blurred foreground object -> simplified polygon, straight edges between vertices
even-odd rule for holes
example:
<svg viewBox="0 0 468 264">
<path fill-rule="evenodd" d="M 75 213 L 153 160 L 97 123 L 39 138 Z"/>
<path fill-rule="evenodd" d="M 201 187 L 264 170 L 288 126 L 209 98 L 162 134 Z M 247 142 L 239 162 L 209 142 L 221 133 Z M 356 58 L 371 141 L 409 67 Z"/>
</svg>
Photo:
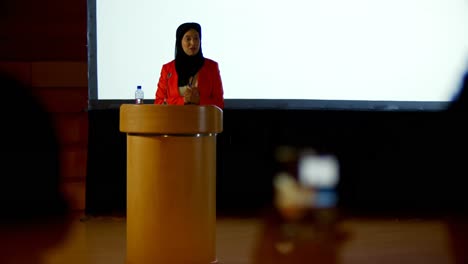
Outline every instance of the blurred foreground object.
<svg viewBox="0 0 468 264">
<path fill-rule="evenodd" d="M 279 255 L 289 255 L 286 261 L 295 261 L 303 257 L 302 251 L 310 251 L 319 248 L 333 245 L 337 234 L 335 229 L 337 225 L 338 217 L 337 205 L 338 199 L 336 191 L 336 187 L 339 181 L 339 166 L 337 158 L 332 155 L 319 154 L 311 149 L 299 150 L 286 146 L 279 147 L 276 156 L 281 168 L 274 178 L 275 201 L 274 201 L 275 209 L 278 213 L 280 234 L 276 242 L 275 247 Z"/>
<path fill-rule="evenodd" d="M 28 87 L 10 76 L 0 72 L 2 94 L 6 99 L 3 105 L 3 126 L 0 131 L 3 142 L 0 152 L 2 157 L 0 164 L 3 170 L 1 177 L 2 189 L 0 193 L 0 205 L 2 209 L 0 213 L 0 264 L 40 264 L 45 252 L 55 247 L 62 242 L 68 232 L 70 221 L 68 204 L 60 188 L 60 173 L 59 148 L 53 125 L 48 114 L 33 95 Z"/>
</svg>

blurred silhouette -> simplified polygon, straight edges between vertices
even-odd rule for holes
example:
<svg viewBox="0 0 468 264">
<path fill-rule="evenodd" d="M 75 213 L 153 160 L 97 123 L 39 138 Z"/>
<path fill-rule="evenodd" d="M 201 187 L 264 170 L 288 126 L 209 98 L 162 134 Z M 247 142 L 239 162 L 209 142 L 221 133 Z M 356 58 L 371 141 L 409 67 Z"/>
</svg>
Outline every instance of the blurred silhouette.
<svg viewBox="0 0 468 264">
<path fill-rule="evenodd" d="M 468 106 L 467 98 L 468 94 L 468 70 L 467 70 L 462 78 L 461 83 L 461 85 L 456 95 L 453 100 L 453 102 L 449 105 L 448 110 L 454 112 L 462 112 L 466 113 Z"/>
<path fill-rule="evenodd" d="M 277 148 L 275 155 L 279 169 L 273 180 L 274 192 L 274 199 L 273 206 L 266 213 L 258 241 L 253 256 L 253 263 L 257 264 L 306 263 L 339 263 L 339 251 L 346 239 L 346 234 L 339 226 L 339 214 L 336 205 L 335 187 L 338 181 L 338 165 L 334 156 L 322 153 L 310 148 L 300 148 L 284 145 Z"/>
<path fill-rule="evenodd" d="M 443 165 L 441 172 L 448 175 L 443 179 L 448 183 L 447 193 L 451 193 L 452 197 L 451 203 L 455 213 L 468 214 L 468 195 L 466 195 L 466 189 L 468 185 L 468 179 L 466 176 L 468 171 L 467 162 L 468 160 L 465 154 L 468 148 L 468 129 L 466 125 L 468 105 L 467 97 L 468 95 L 468 69 L 461 79 L 461 85 L 457 94 L 448 108 L 447 113 L 449 122 L 449 126 L 447 129 L 449 132 L 450 138 L 443 141 L 445 148 L 442 149 Z"/>
<path fill-rule="evenodd" d="M 4 264 L 41 263 L 41 258 L 45 251 L 56 246 L 65 236 L 69 227 L 69 209 L 65 198 L 60 189 L 59 147 L 50 117 L 44 110 L 32 94 L 28 86 L 6 74 L 0 72 L 0 77 L 3 99 L 2 127 L 0 133 L 2 143 L 0 164 L 2 169 L 1 180 L 2 189 L 0 193 L 0 263 Z"/>
<path fill-rule="evenodd" d="M 254 250 L 252 263 L 257 264 L 289 264 L 312 263 L 318 263 L 329 264 L 340 263 L 340 250 L 348 238 L 348 234 L 336 226 L 330 229 L 323 229 L 317 225 L 317 220 L 305 218 L 300 221 L 286 223 L 279 214 L 271 213 L 262 224 L 262 228 Z"/>
</svg>

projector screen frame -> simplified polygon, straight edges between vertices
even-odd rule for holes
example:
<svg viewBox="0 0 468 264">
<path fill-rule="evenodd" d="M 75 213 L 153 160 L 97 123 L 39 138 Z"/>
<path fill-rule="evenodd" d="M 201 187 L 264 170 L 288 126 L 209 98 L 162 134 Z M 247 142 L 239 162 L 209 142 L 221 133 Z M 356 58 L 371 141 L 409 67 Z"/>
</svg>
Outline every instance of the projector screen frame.
<svg viewBox="0 0 468 264">
<path fill-rule="evenodd" d="M 225 99 L 225 109 L 260 109 L 309 110 L 340 110 L 363 111 L 444 111 L 449 105 L 451 101 L 383 101 L 361 100 L 312 100 L 308 99 L 304 100 L 298 99 Z M 88 59 L 88 110 L 117 108 L 124 103 L 133 103 L 133 100 L 118 100 L 98 99 L 98 88 L 97 49 L 96 7 L 96 0 L 87 0 L 87 23 Z M 144 103 L 153 103 L 153 99 L 145 99 Z"/>
</svg>

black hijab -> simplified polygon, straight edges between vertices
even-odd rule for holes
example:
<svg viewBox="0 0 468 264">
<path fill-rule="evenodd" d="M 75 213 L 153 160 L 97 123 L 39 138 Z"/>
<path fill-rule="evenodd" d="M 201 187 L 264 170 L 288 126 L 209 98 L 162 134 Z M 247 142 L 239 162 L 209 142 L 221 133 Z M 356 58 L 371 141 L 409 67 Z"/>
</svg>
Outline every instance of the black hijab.
<svg viewBox="0 0 468 264">
<path fill-rule="evenodd" d="M 178 76 L 178 85 L 183 86 L 188 84 L 190 77 L 194 76 L 203 65 L 204 61 L 201 45 L 201 42 L 199 52 L 193 56 L 189 56 L 183 51 L 182 44 L 182 40 L 185 33 L 191 29 L 195 29 L 199 33 L 200 41 L 201 41 L 201 27 L 198 23 L 190 22 L 179 25 L 176 32 L 175 57 L 175 63 L 176 69 Z"/>
</svg>

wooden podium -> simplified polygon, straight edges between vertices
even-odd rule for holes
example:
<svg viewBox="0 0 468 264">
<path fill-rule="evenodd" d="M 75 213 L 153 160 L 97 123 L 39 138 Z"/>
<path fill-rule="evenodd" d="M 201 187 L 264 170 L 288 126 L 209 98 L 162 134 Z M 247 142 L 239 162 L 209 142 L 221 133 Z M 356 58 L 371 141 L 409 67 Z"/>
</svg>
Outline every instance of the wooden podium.
<svg viewBox="0 0 468 264">
<path fill-rule="evenodd" d="M 120 108 L 120 131 L 127 133 L 127 215 L 126 219 L 127 241 L 126 264 L 152 264 L 156 263 L 193 264 L 217 263 L 216 254 L 216 135 L 223 130 L 223 111 L 215 106 L 131 104 L 122 104 Z"/>
</svg>

